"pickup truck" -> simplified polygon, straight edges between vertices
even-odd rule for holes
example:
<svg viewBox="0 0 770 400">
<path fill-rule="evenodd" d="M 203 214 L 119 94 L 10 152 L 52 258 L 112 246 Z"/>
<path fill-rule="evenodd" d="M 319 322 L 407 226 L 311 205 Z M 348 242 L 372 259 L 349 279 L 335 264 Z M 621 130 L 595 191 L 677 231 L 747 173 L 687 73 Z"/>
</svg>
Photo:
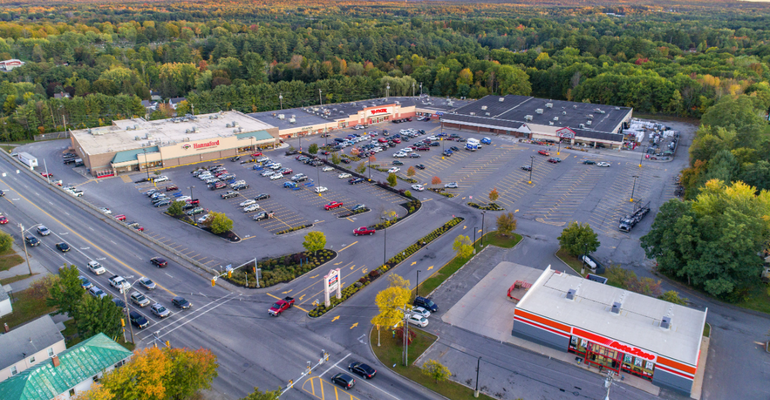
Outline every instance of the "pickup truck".
<svg viewBox="0 0 770 400">
<path fill-rule="evenodd" d="M 294 297 L 290 297 L 286 296 L 283 300 L 278 300 L 269 310 L 269 315 L 276 317 L 280 315 L 284 311 L 292 307 L 295 301 Z"/>
</svg>

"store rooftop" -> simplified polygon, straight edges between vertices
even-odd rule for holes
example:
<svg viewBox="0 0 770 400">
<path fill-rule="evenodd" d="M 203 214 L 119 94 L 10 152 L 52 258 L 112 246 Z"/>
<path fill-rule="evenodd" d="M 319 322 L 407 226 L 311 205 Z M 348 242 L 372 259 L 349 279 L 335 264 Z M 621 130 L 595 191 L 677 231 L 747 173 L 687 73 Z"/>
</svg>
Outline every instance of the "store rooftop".
<svg viewBox="0 0 770 400">
<path fill-rule="evenodd" d="M 536 314 L 653 352 L 675 360 L 697 366 L 698 358 L 707 311 L 700 311 L 585 279 L 579 276 L 572 276 L 552 270 L 548 267 L 518 303 L 517 308 Z M 667 316 L 671 318 L 670 326 L 667 330 L 661 327 L 661 319 Z M 611 310 L 615 302 L 621 303 L 620 314 L 615 314 Z M 570 289 L 577 290 L 573 300 L 567 300 L 567 294 Z"/>
<path fill-rule="evenodd" d="M 262 131 L 275 127 L 271 125 L 236 111 L 222 112 L 151 121 L 140 118 L 117 120 L 110 126 L 71 131 L 84 150 L 90 154 L 98 154 L 125 151 L 145 147 L 170 145 L 187 141 L 192 141 L 232 136 L 250 132 Z"/>
</svg>

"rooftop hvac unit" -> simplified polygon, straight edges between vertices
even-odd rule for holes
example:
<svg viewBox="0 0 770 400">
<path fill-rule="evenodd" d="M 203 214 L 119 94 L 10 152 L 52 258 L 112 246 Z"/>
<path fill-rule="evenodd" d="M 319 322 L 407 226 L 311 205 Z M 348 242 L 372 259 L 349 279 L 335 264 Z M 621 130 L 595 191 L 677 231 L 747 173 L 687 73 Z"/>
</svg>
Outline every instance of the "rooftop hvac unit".
<svg viewBox="0 0 770 400">
<path fill-rule="evenodd" d="M 554 116 L 553 121 L 558 121 L 559 119 L 558 115 L 557 117 L 555 117 Z"/>
<path fill-rule="evenodd" d="M 481 108 L 481 110 L 487 110 L 488 107 L 486 105 L 482 105 Z"/>
<path fill-rule="evenodd" d="M 669 330 L 671 323 L 671 318 L 667 316 L 664 316 L 661 321 L 660 326 L 663 329 Z"/>
<path fill-rule="evenodd" d="M 577 109 L 578 106 L 577 105 L 573 105 L 573 108 L 576 109 Z"/>
<path fill-rule="evenodd" d="M 585 128 L 585 124 L 581 124 L 583 123 L 579 124 L 579 128 L 583 129 Z"/>
<path fill-rule="evenodd" d="M 500 103 L 504 102 L 505 98 L 504 97 L 500 97 L 499 100 L 499 102 L 502 102 Z"/>
<path fill-rule="evenodd" d="M 137 141 L 141 140 L 140 136 L 135 136 L 134 140 Z"/>
<path fill-rule="evenodd" d="M 619 302 L 613 302 L 612 306 L 611 311 L 613 314 L 619 314 L 622 306 L 623 305 Z"/>
<path fill-rule="evenodd" d="M 533 116 L 531 115 L 525 115 L 525 118 L 524 116 L 525 121 L 531 121 L 533 120 Z"/>
<path fill-rule="evenodd" d="M 196 131 L 197 133 L 197 127 L 193 126 L 191 129 L 191 132 L 195 133 Z"/>
<path fill-rule="evenodd" d="M 469 113 L 471 116 L 475 116 L 476 115 L 475 112 L 471 112 Z"/>
<path fill-rule="evenodd" d="M 296 120 L 293 116 L 292 118 L 289 119 L 289 123 L 291 124 L 295 124 Z"/>
<path fill-rule="evenodd" d="M 233 121 L 232 124 L 233 127 L 237 127 L 238 125 L 239 124 L 235 121 Z"/>
<path fill-rule="evenodd" d="M 607 112 L 604 110 L 599 110 L 598 112 L 601 114 L 605 114 Z"/>
<path fill-rule="evenodd" d="M 485 112 L 486 117 L 487 116 L 491 116 L 491 113 L 489 112 Z"/>
<path fill-rule="evenodd" d="M 545 104 L 546 109 L 547 108 L 553 108 L 553 103 L 549 103 L 551 102 Z"/>
<path fill-rule="evenodd" d="M 535 110 L 537 114 L 543 114 L 544 110 L 541 108 L 539 108 Z"/>
<path fill-rule="evenodd" d="M 183 137 L 183 142 L 189 142 L 190 140 L 190 138 L 189 137 L 185 137 L 184 139 Z"/>
<path fill-rule="evenodd" d="M 569 289 L 566 295 L 566 299 L 569 300 L 574 300 L 576 293 L 577 290 L 575 289 Z"/>
<path fill-rule="evenodd" d="M 398 101 L 394 101 L 394 104 L 399 105 L 400 105 L 400 102 Z"/>
<path fill-rule="evenodd" d="M 292 114 L 291 118 L 294 119 L 296 119 L 296 115 Z"/>
<path fill-rule="evenodd" d="M 567 113 L 568 112 L 564 111 L 563 110 L 562 115 L 567 115 Z"/>
<path fill-rule="evenodd" d="M 210 119 L 218 119 L 219 117 L 219 115 L 215 114 L 214 115 L 210 115 L 209 118 Z"/>
<path fill-rule="evenodd" d="M 190 133 L 191 132 L 190 129 L 186 129 L 185 132 L 186 133 Z"/>
<path fill-rule="evenodd" d="M 279 114 L 278 117 L 279 120 L 283 120 L 285 119 L 285 115 L 283 114 Z"/>
<path fill-rule="evenodd" d="M 590 120 L 589 119 L 586 123 L 586 125 L 590 126 L 592 125 L 592 121 Z"/>
<path fill-rule="evenodd" d="M 226 125 L 226 128 L 230 128 L 231 126 L 230 122 L 229 124 L 228 122 Z"/>
<path fill-rule="evenodd" d="M 620 110 L 620 107 L 615 107 L 615 110 Z"/>
<path fill-rule="evenodd" d="M 179 123 L 179 120 L 175 118 L 174 118 L 170 120 L 174 123 Z"/>
<path fill-rule="evenodd" d="M 153 138 L 151 134 L 148 133 L 145 135 L 145 139 L 151 139 Z"/>
<path fill-rule="evenodd" d="M 554 125 L 554 122 L 553 121 L 549 121 L 549 125 L 552 125 L 550 126 Z"/>
<path fill-rule="evenodd" d="M 593 119 L 594 117 L 594 115 L 593 114 L 589 114 L 588 117 L 589 119 Z"/>
</svg>

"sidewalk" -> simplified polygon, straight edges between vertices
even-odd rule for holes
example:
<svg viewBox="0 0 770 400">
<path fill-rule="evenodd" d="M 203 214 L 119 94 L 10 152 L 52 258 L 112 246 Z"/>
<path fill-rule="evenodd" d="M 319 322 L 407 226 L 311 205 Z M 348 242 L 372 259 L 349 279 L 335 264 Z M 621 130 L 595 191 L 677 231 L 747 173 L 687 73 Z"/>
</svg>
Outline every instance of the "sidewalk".
<svg viewBox="0 0 770 400">
<path fill-rule="evenodd" d="M 33 276 L 10 284 L 13 292 L 18 292 L 29 288 L 30 284 L 50 273 L 51 272 L 30 254 L 29 257 L 30 266 L 33 274 Z M 21 275 L 28 275 L 30 270 L 25 259 L 22 263 L 5 271 L 0 271 L 0 279 L 5 279 Z M 24 250 L 21 246 L 14 242 L 12 247 L 14 251 L 24 259 L 25 255 Z"/>
</svg>

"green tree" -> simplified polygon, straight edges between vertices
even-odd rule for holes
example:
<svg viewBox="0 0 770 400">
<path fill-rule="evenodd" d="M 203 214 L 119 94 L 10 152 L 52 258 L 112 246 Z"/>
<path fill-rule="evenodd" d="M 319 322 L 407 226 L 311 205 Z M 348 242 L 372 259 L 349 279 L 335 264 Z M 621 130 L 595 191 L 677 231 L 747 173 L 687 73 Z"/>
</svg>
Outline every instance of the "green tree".
<svg viewBox="0 0 770 400">
<path fill-rule="evenodd" d="M 335 165 L 339 165 L 341 161 L 340 157 L 335 151 L 333 154 L 332 152 L 331 162 Z"/>
<path fill-rule="evenodd" d="M 303 246 L 308 252 L 312 252 L 315 254 L 318 250 L 322 250 L 326 244 L 326 238 L 324 233 L 317 231 L 313 231 L 305 235 L 304 239 Z"/>
<path fill-rule="evenodd" d="M 670 290 L 665 292 L 660 296 L 658 298 L 665 301 L 680 305 L 686 305 L 689 299 L 682 297 L 680 297 L 678 291 Z"/>
<path fill-rule="evenodd" d="M 279 400 L 281 393 L 280 387 L 278 390 L 272 391 L 261 392 L 256 386 L 253 392 L 241 400 Z"/>
<path fill-rule="evenodd" d="M 435 360 L 428 360 L 423 364 L 422 370 L 423 374 L 429 377 L 434 379 L 436 383 L 446 380 L 451 374 L 450 370 L 439 362 Z"/>
<path fill-rule="evenodd" d="M 498 216 L 496 220 L 497 232 L 499 235 L 507 237 L 511 235 L 515 230 L 517 226 L 517 221 L 512 211 L 507 213 L 503 213 Z"/>
<path fill-rule="evenodd" d="M 394 187 L 397 185 L 397 177 L 395 173 L 389 173 L 387 179 L 389 186 Z"/>
<path fill-rule="evenodd" d="M 314 155 L 318 153 L 318 145 L 314 143 L 313 143 L 309 146 L 308 151 L 309 153 Z"/>
<path fill-rule="evenodd" d="M 411 198 L 412 196 L 412 195 L 411 191 L 407 190 L 404 193 L 405 196 Z"/>
<path fill-rule="evenodd" d="M 57 308 L 56 314 L 67 314 L 76 318 L 76 310 L 78 305 L 84 300 L 85 292 L 82 287 L 79 277 L 80 273 L 75 265 L 65 266 L 59 268 L 59 281 L 50 288 L 49 297 L 45 300 L 48 306 Z"/>
<path fill-rule="evenodd" d="M 212 233 L 217 234 L 221 234 L 232 230 L 233 226 L 233 221 L 224 214 L 226 213 L 211 212 L 212 216 L 210 225 Z"/>
<path fill-rule="evenodd" d="M 474 250 L 473 245 L 469 237 L 464 235 L 458 235 L 455 240 L 453 244 L 453 249 L 456 253 L 457 257 L 463 258 L 467 258 L 472 255 Z"/>
<path fill-rule="evenodd" d="M 14 241 L 13 237 L 8 234 L 4 232 L 0 232 L 0 253 L 4 253 L 10 250 Z"/>
<path fill-rule="evenodd" d="M 82 296 L 81 301 L 76 305 L 74 315 L 72 315 L 77 322 L 78 335 L 82 338 L 89 338 L 95 334 L 102 333 L 113 338 L 120 336 L 122 331 L 121 322 L 123 316 L 122 309 L 116 306 L 111 297 L 107 296 L 99 298 L 90 296 Z"/>
<path fill-rule="evenodd" d="M 171 203 L 172 204 L 168 207 L 167 211 L 170 215 L 175 216 L 183 215 L 184 211 L 183 206 L 184 208 L 185 202 L 183 201 L 175 201 Z"/>
<path fill-rule="evenodd" d="M 591 228 L 588 223 L 583 224 L 573 221 L 564 229 L 558 238 L 561 248 L 565 250 L 571 255 L 576 257 L 596 251 L 601 243 L 598 240 L 598 236 Z"/>
<path fill-rule="evenodd" d="M 356 167 L 355 170 L 357 173 L 362 174 L 366 171 L 366 168 L 365 161 L 361 161 Z"/>
</svg>

